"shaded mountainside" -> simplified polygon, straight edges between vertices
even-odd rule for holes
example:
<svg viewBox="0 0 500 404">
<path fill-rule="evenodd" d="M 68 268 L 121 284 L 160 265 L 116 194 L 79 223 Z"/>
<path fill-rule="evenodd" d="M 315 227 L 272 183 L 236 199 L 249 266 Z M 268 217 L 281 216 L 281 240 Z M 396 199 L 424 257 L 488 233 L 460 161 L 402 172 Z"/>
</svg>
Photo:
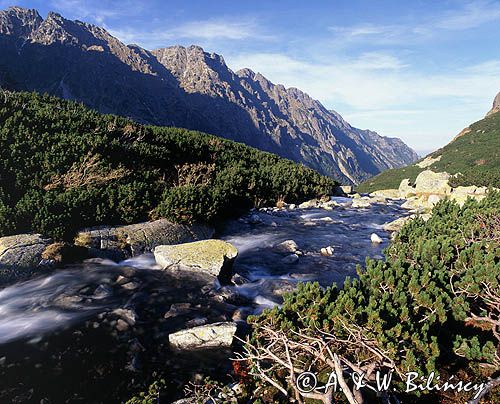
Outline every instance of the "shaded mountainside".
<svg viewBox="0 0 500 404">
<path fill-rule="evenodd" d="M 491 186 L 500 188 L 500 114 L 498 110 L 500 98 L 500 93 L 494 101 L 493 108 L 483 119 L 467 127 L 448 144 L 442 148 L 432 153 L 415 164 L 399 169 L 388 170 L 362 183 L 358 188 L 359 192 L 370 192 L 383 189 L 398 188 L 402 179 L 409 178 L 413 183 L 419 173 L 427 169 L 437 172 L 445 171 L 455 176 L 449 181 L 452 186 L 464 185 Z"/>
<path fill-rule="evenodd" d="M 111 115 L 102 115 L 79 104 L 54 97 L 32 93 L 15 93 L 4 91 L 0 93 L 0 236 L 30 232 L 35 232 L 58 239 L 71 240 L 77 230 L 86 227 L 105 224 L 128 224 L 152 219 L 165 218 L 178 223 L 206 222 L 211 223 L 238 214 L 252 207 L 267 206 L 285 200 L 290 202 L 319 197 L 333 193 L 336 184 L 333 180 L 299 164 L 236 142 L 197 132 L 182 129 L 138 125 L 130 120 Z"/>
<path fill-rule="evenodd" d="M 298 89 L 273 84 L 259 73 L 246 69 L 234 72 L 229 69 L 221 55 L 206 53 L 198 46 L 184 47 L 176 46 L 149 51 L 134 45 L 125 45 L 102 28 L 78 21 L 70 21 L 55 13 L 50 13 L 45 20 L 36 11 L 14 7 L 0 12 L 0 86 L 8 89 L 44 92 L 61 97 L 80 101 L 102 112 L 123 115 L 142 123 L 182 127 L 199 130 L 241 142 L 305 164 L 310 167 L 348 183 L 356 183 L 387 169 L 404 166 L 416 160 L 418 156 L 399 139 L 383 137 L 374 132 L 351 127 L 337 112 L 327 110 L 323 105 Z"/>
</svg>

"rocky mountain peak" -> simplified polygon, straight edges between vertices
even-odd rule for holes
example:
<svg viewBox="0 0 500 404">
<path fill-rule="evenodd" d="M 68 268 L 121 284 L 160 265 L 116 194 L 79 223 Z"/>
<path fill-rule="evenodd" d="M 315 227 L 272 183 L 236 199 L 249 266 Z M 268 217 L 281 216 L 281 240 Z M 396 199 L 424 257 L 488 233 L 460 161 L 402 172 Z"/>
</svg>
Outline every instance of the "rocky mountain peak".
<svg viewBox="0 0 500 404">
<path fill-rule="evenodd" d="M 43 19 L 35 9 L 30 9 L 14 6 L 0 12 L 0 34 L 11 35 L 25 40 L 30 38 L 34 31 L 36 31 L 42 23 Z"/>
<path fill-rule="evenodd" d="M 416 154 L 399 140 L 381 137 L 374 132 L 360 130 L 350 126 L 337 112 L 327 110 L 321 103 L 297 88 L 286 88 L 249 69 L 242 69 L 235 74 L 226 64 L 222 55 L 207 52 L 199 46 L 171 46 L 150 51 L 135 45 L 126 45 L 100 27 L 80 21 L 71 21 L 56 13 L 49 13 L 44 21 L 35 10 L 12 8 L 0 12 L 0 63 L 5 70 L 0 72 L 0 86 L 12 89 L 46 92 L 65 98 L 75 99 L 103 112 L 128 116 L 140 122 L 189 128 L 199 130 L 241 142 L 305 164 L 344 182 L 356 183 L 385 169 L 406 165 L 417 159 Z"/>
<path fill-rule="evenodd" d="M 486 116 L 488 116 L 496 112 L 500 111 L 500 91 L 496 96 L 493 101 L 492 108 L 487 114 Z"/>
</svg>

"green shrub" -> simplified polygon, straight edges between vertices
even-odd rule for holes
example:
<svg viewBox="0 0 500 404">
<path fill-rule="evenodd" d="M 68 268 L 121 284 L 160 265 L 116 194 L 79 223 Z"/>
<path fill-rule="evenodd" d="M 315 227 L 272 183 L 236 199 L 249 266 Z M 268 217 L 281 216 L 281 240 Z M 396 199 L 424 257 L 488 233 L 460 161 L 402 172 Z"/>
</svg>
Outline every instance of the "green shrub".
<svg viewBox="0 0 500 404">
<path fill-rule="evenodd" d="M 298 164 L 238 143 L 197 132 L 176 128 L 142 126 L 124 118 L 100 114 L 79 104 L 36 93 L 5 93 L 0 102 L 0 236 L 23 232 L 39 232 L 57 239 L 70 239 L 79 228 L 104 224 L 125 224 L 162 217 L 186 223 L 194 221 L 214 222 L 223 218 L 236 215 L 249 207 L 275 203 L 279 199 L 298 201 L 331 193 L 336 182 Z"/>
<path fill-rule="evenodd" d="M 434 208 L 432 217 L 426 222 L 419 218 L 410 221 L 402 228 L 386 251 L 386 261 L 367 259 L 365 268 L 358 267 L 358 279 L 346 280 L 342 288 L 333 287 L 322 289 L 317 283 L 300 285 L 295 293 L 286 295 L 282 307 L 266 311 L 260 316 L 252 319 L 254 328 L 251 343 L 258 347 L 269 343 L 266 333 L 266 327 L 282 331 L 293 341 L 299 333 L 317 337 L 322 333 L 333 336 L 332 349 L 348 361 L 361 367 L 369 364 L 373 353 L 368 347 L 382 353 L 398 375 L 414 370 L 425 376 L 433 371 L 446 372 L 452 368 L 469 378 L 482 379 L 500 369 L 498 325 L 500 293 L 500 193 L 492 193 L 483 201 L 468 200 L 462 208 L 450 201 L 442 201 Z M 313 356 L 300 358 L 305 368 L 317 366 L 317 360 Z M 374 362 L 375 367 L 382 369 L 381 363 Z M 482 374 L 477 374 L 477 367 L 484 369 Z"/>
</svg>

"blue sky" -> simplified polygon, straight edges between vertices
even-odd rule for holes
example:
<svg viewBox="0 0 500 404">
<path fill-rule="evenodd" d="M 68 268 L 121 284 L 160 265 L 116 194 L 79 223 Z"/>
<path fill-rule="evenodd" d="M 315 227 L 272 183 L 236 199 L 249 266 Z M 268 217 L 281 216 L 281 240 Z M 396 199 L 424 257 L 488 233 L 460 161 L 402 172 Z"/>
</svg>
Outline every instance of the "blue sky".
<svg viewBox="0 0 500 404">
<path fill-rule="evenodd" d="M 159 1 L 56 0 L 8 1 L 0 0 L 2 8 L 13 4 L 38 9 L 44 18 L 48 11 L 57 11 L 67 18 L 78 19 L 104 26 L 115 36 L 127 43 L 136 43 L 148 49 L 177 44 L 185 45 L 198 44 L 208 51 L 222 54 L 232 70 L 248 67 L 260 72 L 274 82 L 301 89 L 343 115 L 354 126 L 375 130 L 383 135 L 400 137 L 419 152 L 429 151 L 444 145 L 465 126 L 483 117 L 500 87 L 500 0 L 380 1 L 308 1 L 259 0 L 243 1 L 210 0 Z"/>
</svg>

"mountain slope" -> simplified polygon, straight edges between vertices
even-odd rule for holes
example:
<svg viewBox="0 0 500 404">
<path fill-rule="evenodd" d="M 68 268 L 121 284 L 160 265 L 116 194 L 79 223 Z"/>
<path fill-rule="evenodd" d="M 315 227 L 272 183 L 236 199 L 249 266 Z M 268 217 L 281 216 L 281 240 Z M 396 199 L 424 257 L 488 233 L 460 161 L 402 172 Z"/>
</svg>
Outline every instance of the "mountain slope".
<svg viewBox="0 0 500 404">
<path fill-rule="evenodd" d="M 426 169 L 434 171 L 445 171 L 456 176 L 449 181 L 455 186 L 462 185 L 492 186 L 500 188 L 500 111 L 497 107 L 500 96 L 500 92 L 495 99 L 492 110 L 487 114 L 485 118 L 467 127 L 447 145 L 414 164 L 400 169 L 388 170 L 362 183 L 358 188 L 359 192 L 371 192 L 375 190 L 394 188 L 398 188 L 402 179 L 409 178 L 412 182 L 420 172 Z"/>
<path fill-rule="evenodd" d="M 125 224 L 163 217 L 178 222 L 214 222 L 253 207 L 275 204 L 279 200 L 298 202 L 332 193 L 336 184 L 333 180 L 301 165 L 232 141 L 182 129 L 138 125 L 132 121 L 112 115 L 102 115 L 79 104 L 46 95 L 5 91 L 0 97 L 0 236 L 29 232 L 37 232 L 57 238 L 71 239 L 77 229 L 90 226 L 108 224 Z"/>
<path fill-rule="evenodd" d="M 323 105 L 297 89 L 273 84 L 259 73 L 244 69 L 235 73 L 229 69 L 221 55 L 206 53 L 198 46 L 184 47 L 176 46 L 149 51 L 134 45 L 125 45 L 102 28 L 78 21 L 70 21 L 55 13 L 50 13 L 45 20 L 35 11 L 14 7 L 0 12 L 0 87 L 16 90 L 33 90 L 80 101 L 102 112 L 123 115 L 142 123 L 176 126 L 199 130 L 231 139 L 301 162 L 323 173 L 349 183 L 356 183 L 387 169 L 406 165 L 416 160 L 417 155 L 400 140 L 380 136 L 374 132 L 361 130 L 351 126 L 336 112 L 327 110 Z"/>
</svg>

